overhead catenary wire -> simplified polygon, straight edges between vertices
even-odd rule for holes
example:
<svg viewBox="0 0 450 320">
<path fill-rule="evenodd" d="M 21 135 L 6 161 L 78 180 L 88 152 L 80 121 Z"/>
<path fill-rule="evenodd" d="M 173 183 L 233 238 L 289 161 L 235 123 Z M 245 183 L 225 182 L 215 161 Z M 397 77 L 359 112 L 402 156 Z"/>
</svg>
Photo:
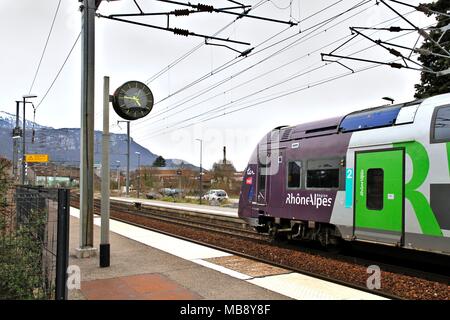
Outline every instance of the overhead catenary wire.
<svg viewBox="0 0 450 320">
<path fill-rule="evenodd" d="M 248 95 L 240 98 L 234 101 L 222 105 L 187 119 L 184 119 L 173 124 L 172 123 L 172 127 L 177 125 L 182 124 L 187 121 L 195 119 L 210 113 L 217 113 L 223 111 L 224 107 L 235 104 L 240 101 L 244 100 L 247 98 L 271 88 L 280 84 L 291 80 L 298 77 L 309 73 L 317 70 L 315 69 L 306 72 L 301 74 L 292 76 L 280 82 L 262 89 Z M 181 128 L 172 128 L 170 129 L 166 128 L 162 128 L 155 131 L 156 132 L 153 136 L 151 132 L 150 138 L 156 135 L 159 135 L 162 130 L 165 133 L 183 128 L 182 126 Z M 368 49 L 375 47 L 377 45 L 372 45 L 365 48 L 354 52 L 350 55 L 356 54 Z M 405 35 L 401 35 L 393 38 L 392 40 L 405 36 Z M 331 64 L 325 64 L 318 68 L 317 69 L 325 66 Z M 255 100 L 259 100 L 262 98 L 258 98 Z M 409 32 L 410 34 L 414 32 Z M 230 113 L 229 111 L 225 113 Z M 210 119 L 215 118 L 215 116 Z M 274 94 L 268 95 L 270 96 Z M 397 61 L 398 59 L 394 60 Z"/>
<path fill-rule="evenodd" d="M 251 78 L 232 87 L 213 96 L 207 98 L 203 100 L 192 105 L 175 112 L 178 114 L 199 105 L 203 103 L 211 100 L 217 97 L 225 94 L 237 88 L 240 88 L 245 85 L 263 77 L 271 73 L 279 70 L 287 66 L 304 58 L 308 57 L 312 54 L 321 50 L 346 38 L 351 37 L 348 35 L 333 41 L 319 48 L 309 52 L 299 57 L 293 59 L 281 65 L 271 69 L 270 70 Z M 234 79 L 246 69 L 243 70 L 228 77 L 217 83 L 213 87 L 209 87 L 201 93 L 205 93 L 215 88 L 232 79 Z M 181 102 L 176 105 L 170 110 L 164 110 L 160 113 L 148 118 L 147 120 L 155 119 L 156 118 L 183 105 L 188 102 L 192 101 L 194 99 L 190 99 L 187 101 Z M 146 125 L 150 125 L 157 122 L 149 122 L 151 123 L 146 123 Z"/>
<path fill-rule="evenodd" d="M 280 10 L 283 10 L 290 9 L 292 5 L 293 0 L 288 0 L 289 2 L 289 4 L 284 7 L 280 6 L 273 0 L 269 0 L 272 5 L 276 8 Z"/>
<path fill-rule="evenodd" d="M 167 66 L 162 69 L 145 81 L 147 85 L 154 81 L 164 74 L 191 55 L 206 44 L 204 40 L 197 45 L 181 56 L 173 61 Z M 238 17 L 214 33 L 213 36 L 217 36 L 218 35 L 225 30 L 238 21 L 242 17 Z M 270 0 L 261 0 L 256 4 L 246 11 L 254 10 L 258 8 Z M 95 117 L 101 115 L 103 111 L 99 110 L 95 115 Z M 114 128 L 117 125 L 113 124 L 110 128 Z"/>
<path fill-rule="evenodd" d="M 139 130 L 138 128 L 137 130 Z M 389 21 L 389 20 L 388 19 L 388 21 Z M 136 129 L 135 130 L 136 132 Z"/>
<path fill-rule="evenodd" d="M 364 51 L 365 51 L 374 47 L 376 47 L 376 45 L 371 45 L 369 46 L 364 48 L 353 52 L 348 56 L 352 56 Z M 400 35 L 390 39 L 391 40 L 397 39 L 413 33 L 414 32 L 409 32 L 408 34 Z M 286 82 L 299 76 L 296 75 L 292 77 L 291 77 L 281 82 Z M 209 111 L 206 113 L 210 113 L 212 111 L 216 112 L 215 111 L 214 109 Z M 401 58 L 397 59 L 392 61 L 395 61 L 401 59 Z M 251 94 L 248 96 L 252 96 L 254 94 Z M 317 49 L 316 51 L 318 51 Z M 310 67 L 312 67 L 311 65 Z M 303 75 L 302 73 L 301 75 Z M 276 85 L 278 85 L 277 83 Z M 272 87 L 271 85 L 270 87 Z M 264 91 L 263 89 L 262 91 Z M 220 109 L 219 111 L 221 111 Z"/>
<path fill-rule="evenodd" d="M 48 94 L 51 90 L 53 86 L 57 80 L 59 76 L 67 62 L 70 57 L 73 50 L 78 42 L 79 39 L 81 35 L 81 30 L 74 42 L 65 59 L 63 63 L 59 69 L 56 75 L 48 88 L 42 98 L 38 104 L 37 103 L 36 109 L 43 103 Z"/>
<path fill-rule="evenodd" d="M 301 40 L 308 40 L 314 36 L 315 35 L 311 35 L 321 27 L 325 25 L 323 21 L 314 25 L 318 26 L 308 34 L 303 35 L 300 39 L 298 39 L 275 52 L 254 64 L 227 78 L 220 81 L 216 84 L 207 88 L 202 90 L 201 94 L 194 95 L 194 99 L 195 98 L 224 83 L 234 78 L 238 75 L 248 70 L 261 63 L 266 61 L 270 58 L 275 56 L 280 53 L 292 47 L 301 43 Z M 138 125 L 145 122 L 157 116 L 171 110 L 162 110 L 158 114 L 146 119 L 145 119 L 135 124 Z M 176 108 L 176 107 L 181 105 L 192 100 L 192 96 L 187 100 L 182 100 L 178 102 L 172 109 Z M 364 9 L 353 15 L 341 21 L 342 22 L 370 8 L 370 7 Z M 323 20 L 328 23 L 334 20 L 330 18 Z M 340 23 L 336 23 L 336 24 L 332 26 L 327 29 L 328 30 L 334 27 Z M 341 14 L 334 16 L 333 18 L 341 17 Z M 368 1 L 363 1 L 359 3 L 370 2 Z M 348 10 L 344 11 L 348 13 Z M 310 38 L 306 37 L 311 36 Z"/>
<path fill-rule="evenodd" d="M 266 97 L 266 99 L 258 102 L 253 103 L 249 105 L 223 113 L 218 115 L 203 119 L 197 122 L 185 125 L 185 126 L 160 132 L 154 134 L 149 137 L 150 138 L 161 135 L 162 134 L 166 134 L 171 131 L 179 130 L 190 127 L 197 124 L 205 122 L 237 112 L 259 105 L 282 98 L 286 96 L 310 89 L 336 80 L 369 70 L 382 66 L 378 64 L 373 64 L 373 65 L 362 68 L 349 73 L 349 72 L 330 77 L 313 82 L 307 84 L 287 91 L 276 94 L 272 94 Z M 401 59 L 396 59 L 385 62 L 388 63 L 392 63 Z"/>
<path fill-rule="evenodd" d="M 215 119 L 221 117 L 259 105 L 279 99 L 292 94 L 312 88 L 346 77 L 352 75 L 375 68 L 380 67 L 380 65 L 375 64 L 358 70 L 356 70 L 353 72 L 348 72 L 316 81 L 300 87 L 289 91 L 261 101 L 233 110 L 205 119 L 174 129 L 172 128 L 168 130 L 162 130 L 162 132 L 158 132 L 148 137 L 148 138 L 152 138 L 163 134 L 167 134 L 168 132 L 182 129 L 190 127 L 197 124 Z"/>
<path fill-rule="evenodd" d="M 244 59 L 235 60 L 240 57 L 235 57 L 197 79 L 186 85 L 173 93 L 172 93 L 160 100 L 155 103 L 155 106 L 162 102 L 190 88 L 199 83 L 224 70 L 238 63 Z M 303 31 L 303 33 L 312 29 L 316 28 L 316 29 L 330 22 L 351 11 L 360 7 L 365 4 L 371 2 L 371 0 L 362 0 L 357 4 L 342 12 L 313 25 Z M 267 46 L 259 50 L 254 52 L 247 56 L 248 57 L 255 55 L 299 35 L 301 33 L 296 33 L 294 34 L 274 43 Z M 316 15 L 319 13 L 329 9 L 343 1 L 344 0 L 338 0 L 332 4 L 325 7 L 317 11 L 309 16 L 304 18 L 302 21 L 306 21 L 311 17 Z M 255 46 L 254 49 L 268 42 L 281 34 L 291 28 L 289 27 L 284 29 Z M 278 54 L 292 45 L 297 41 L 294 41 L 280 50 Z M 135 124 L 140 124 L 146 120 L 141 121 Z"/>
<path fill-rule="evenodd" d="M 186 90 L 212 76 L 217 74 L 243 60 L 247 57 L 249 57 L 264 51 L 297 36 L 302 33 L 296 33 L 275 43 L 253 52 L 245 57 L 238 56 L 226 62 L 220 66 L 200 77 L 188 84 L 174 92 L 161 99 L 154 104 L 156 105 Z M 336 19 L 341 16 L 372 1 L 370 0 L 362 0 L 357 4 L 346 10 L 330 18 L 324 20 L 302 31 L 303 32 L 311 30 Z M 271 40 L 282 33 L 290 29 L 291 27 L 282 30 L 270 38 L 260 43 L 253 48 L 256 48 L 262 45 Z M 334 4 L 328 6 L 324 9 L 319 10 L 318 12 L 323 12 L 327 8 L 331 8 Z M 340 0 L 334 3 L 337 4 L 343 0 Z M 305 21 L 308 17 L 304 19 Z"/>
<path fill-rule="evenodd" d="M 50 29 L 48 33 L 44 47 L 38 64 L 29 90 L 28 94 L 30 94 L 33 88 L 38 74 L 40 69 L 41 64 L 43 60 L 47 47 L 50 37 L 52 33 L 56 18 L 58 14 L 61 2 L 61 0 L 59 0 L 53 17 Z"/>
<path fill-rule="evenodd" d="M 391 20 L 391 19 L 390 18 L 390 20 Z"/>
<path fill-rule="evenodd" d="M 248 18 L 278 23 L 287 24 L 291 25 L 292 26 L 297 24 L 293 22 L 291 21 L 284 21 L 268 17 L 256 16 L 248 14 L 243 15 L 243 13 L 240 13 L 229 11 L 226 9 L 221 9 L 215 8 L 211 5 L 198 4 L 196 5 L 189 2 L 187 3 L 171 0 L 157 0 L 157 1 L 169 3 L 183 6 L 187 6 L 196 9 L 200 12 L 212 12 L 221 13 L 240 16 L 244 16 Z"/>
<path fill-rule="evenodd" d="M 205 44 L 204 40 L 197 45 L 181 56 L 159 71 L 149 78 L 146 82 L 146 84 L 149 84 L 160 77 L 162 75 L 167 72 L 176 65 L 184 60 L 199 49 L 205 45 Z M 238 17 L 214 33 L 213 36 L 217 36 L 218 35 L 239 20 L 239 17 Z M 250 10 L 254 10 L 259 7 L 263 4 L 269 0 L 263 0 L 256 4 L 257 5 L 252 6 Z"/>
</svg>

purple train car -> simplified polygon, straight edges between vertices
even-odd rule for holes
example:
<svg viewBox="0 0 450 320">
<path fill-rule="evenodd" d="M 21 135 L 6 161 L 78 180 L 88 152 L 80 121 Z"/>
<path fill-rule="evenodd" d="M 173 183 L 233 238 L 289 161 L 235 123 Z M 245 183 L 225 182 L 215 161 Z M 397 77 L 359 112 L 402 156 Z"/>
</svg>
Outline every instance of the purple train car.
<svg viewBox="0 0 450 320">
<path fill-rule="evenodd" d="M 335 245 L 341 240 L 367 241 L 435 252 L 450 254 L 450 145 L 450 93 L 422 100 L 362 110 L 340 117 L 294 126 L 277 127 L 267 134 L 256 147 L 245 170 L 239 202 L 239 215 L 260 232 L 275 235 L 282 233 L 293 239 L 319 240 L 323 245 Z"/>
</svg>

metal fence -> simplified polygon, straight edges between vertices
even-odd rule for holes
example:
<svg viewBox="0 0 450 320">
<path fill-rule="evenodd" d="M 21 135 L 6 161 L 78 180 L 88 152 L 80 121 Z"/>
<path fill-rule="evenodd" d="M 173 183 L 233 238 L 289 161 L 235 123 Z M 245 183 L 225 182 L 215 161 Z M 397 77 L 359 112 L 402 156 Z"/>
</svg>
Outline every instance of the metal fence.
<svg viewBox="0 0 450 320">
<path fill-rule="evenodd" d="M 9 269 L 10 274 L 2 275 L 12 284 L 2 289 L 12 291 L 10 299 L 67 299 L 67 289 L 66 284 L 69 247 L 69 207 L 70 189 L 52 189 L 40 187 L 24 186 L 17 186 L 8 190 L 7 194 L 3 197 L 1 209 L 3 224 L 1 232 L 3 232 L 0 245 L 3 251 L 5 262 L 0 256 L 0 262 Z M 25 275 L 20 274 L 20 269 L 29 273 Z"/>
</svg>

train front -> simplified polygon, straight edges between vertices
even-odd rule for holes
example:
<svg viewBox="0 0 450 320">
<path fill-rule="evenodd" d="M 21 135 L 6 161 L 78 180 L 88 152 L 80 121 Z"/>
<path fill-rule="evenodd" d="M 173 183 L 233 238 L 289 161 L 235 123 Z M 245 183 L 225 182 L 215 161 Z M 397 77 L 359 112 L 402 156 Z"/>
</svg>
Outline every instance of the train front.
<svg viewBox="0 0 450 320">
<path fill-rule="evenodd" d="M 257 148 L 255 148 L 248 163 L 243 175 L 243 179 L 240 193 L 238 215 L 249 224 L 253 226 L 258 226 L 258 212 L 253 207 L 252 203 L 256 203 L 257 181 L 257 172 L 258 168 L 257 163 Z"/>
</svg>

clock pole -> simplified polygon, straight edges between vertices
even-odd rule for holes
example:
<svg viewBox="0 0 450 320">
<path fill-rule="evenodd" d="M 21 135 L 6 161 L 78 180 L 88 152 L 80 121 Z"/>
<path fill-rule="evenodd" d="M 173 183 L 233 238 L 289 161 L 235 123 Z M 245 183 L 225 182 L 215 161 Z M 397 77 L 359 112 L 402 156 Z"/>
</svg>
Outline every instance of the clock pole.
<svg viewBox="0 0 450 320">
<path fill-rule="evenodd" d="M 100 267 L 110 267 L 110 261 L 109 222 L 110 216 L 110 172 L 109 149 L 109 141 L 110 137 L 109 128 L 109 104 L 110 100 L 109 89 L 109 77 L 105 76 L 104 79 L 103 102 L 103 126 L 102 143 L 101 190 L 101 230 L 100 253 Z"/>
</svg>

